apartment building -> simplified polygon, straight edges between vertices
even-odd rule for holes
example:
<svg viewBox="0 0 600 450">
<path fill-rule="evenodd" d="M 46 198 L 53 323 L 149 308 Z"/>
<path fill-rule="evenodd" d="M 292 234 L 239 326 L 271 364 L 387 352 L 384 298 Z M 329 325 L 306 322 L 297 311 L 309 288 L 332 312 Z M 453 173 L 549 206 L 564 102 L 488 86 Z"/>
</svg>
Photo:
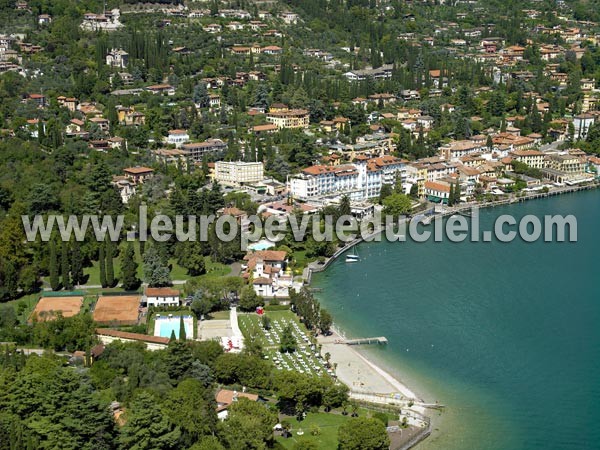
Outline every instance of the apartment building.
<svg viewBox="0 0 600 450">
<path fill-rule="evenodd" d="M 285 109 L 287 110 L 271 111 L 267 114 L 266 119 L 269 122 L 277 126 L 278 129 L 308 128 L 309 124 L 309 111 L 302 109 L 291 109 L 293 110 Z"/>
<path fill-rule="evenodd" d="M 227 145 L 220 139 L 210 139 L 199 143 L 189 143 L 182 145 L 182 149 L 187 155 L 190 158 L 195 162 L 202 162 L 205 156 L 218 157 L 227 149 Z"/>
<path fill-rule="evenodd" d="M 230 184 L 238 186 L 261 181 L 264 179 L 264 166 L 262 162 L 225 161 L 215 161 L 214 180 L 220 183 Z"/>
<path fill-rule="evenodd" d="M 379 197 L 382 184 L 393 184 L 397 176 L 406 179 L 405 161 L 391 156 L 384 156 L 376 158 L 369 158 L 363 155 L 358 155 L 352 164 L 348 164 L 331 166 L 317 165 L 306 168 L 296 175 L 290 178 L 288 184 L 290 191 L 295 198 L 306 200 L 327 196 L 348 195 L 352 201 L 360 201 Z"/>
<path fill-rule="evenodd" d="M 545 167 L 545 162 L 544 153 L 536 150 L 515 150 L 509 153 L 509 155 L 512 159 L 526 164 L 530 167 L 538 169 L 541 169 Z"/>
</svg>

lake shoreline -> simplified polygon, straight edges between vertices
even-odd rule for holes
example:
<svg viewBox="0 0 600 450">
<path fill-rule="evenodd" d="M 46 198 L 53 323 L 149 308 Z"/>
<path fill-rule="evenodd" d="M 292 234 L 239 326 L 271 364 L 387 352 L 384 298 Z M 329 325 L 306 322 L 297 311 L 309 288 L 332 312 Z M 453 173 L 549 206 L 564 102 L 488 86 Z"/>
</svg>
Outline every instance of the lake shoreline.
<svg viewBox="0 0 600 450">
<path fill-rule="evenodd" d="M 389 370 L 384 370 L 379 362 L 374 361 L 373 355 L 363 354 L 353 346 L 338 343 L 333 345 L 341 348 L 346 347 L 343 351 L 338 350 L 330 344 L 329 349 L 336 349 L 336 353 L 331 353 L 331 361 L 336 363 L 336 356 L 348 365 L 359 367 L 369 366 L 369 374 L 357 375 L 357 371 L 345 370 L 338 374 L 340 380 L 346 384 L 353 391 L 362 388 L 363 391 L 377 392 L 376 388 L 381 390 L 384 385 L 392 386 L 406 398 L 412 398 L 418 401 L 420 400 L 413 390 L 395 376 L 391 375 Z M 470 209 L 475 206 L 481 209 L 499 206 L 506 206 L 540 198 L 547 198 L 552 196 L 599 188 L 598 182 L 590 185 L 572 187 L 568 189 L 546 193 L 535 194 L 507 201 L 469 204 L 452 210 L 444 211 L 434 216 L 447 217 Z M 322 264 L 313 263 L 308 266 L 305 274 L 306 285 L 310 286 L 312 279 L 312 272 L 323 272 L 337 259 L 354 246 L 362 242 L 373 242 L 361 237 L 348 243 Z M 442 421 L 439 414 L 428 414 L 425 408 L 414 409 L 414 404 L 411 409 L 427 418 L 427 433 L 424 433 L 419 442 L 429 436 L 431 429 L 431 421 L 435 420 L 435 425 Z M 367 238 L 371 238 L 386 231 L 384 227 L 370 234 Z M 342 331 L 336 330 L 334 339 L 341 339 Z M 420 392 L 427 399 L 428 392 Z M 390 392 L 378 392 L 378 394 L 390 394 Z M 322 337 L 320 343 L 326 342 Z M 327 352 L 324 345 L 323 351 Z M 417 445 L 416 441 L 411 446 Z"/>
</svg>

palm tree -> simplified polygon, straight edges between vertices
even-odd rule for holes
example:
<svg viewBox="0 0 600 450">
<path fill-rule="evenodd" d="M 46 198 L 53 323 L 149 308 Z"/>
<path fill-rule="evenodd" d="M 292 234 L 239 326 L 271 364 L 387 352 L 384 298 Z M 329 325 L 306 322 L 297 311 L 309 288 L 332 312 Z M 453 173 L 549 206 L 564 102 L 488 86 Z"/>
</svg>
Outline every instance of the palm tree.
<svg viewBox="0 0 600 450">
<path fill-rule="evenodd" d="M 356 402 L 352 402 L 352 412 L 351 416 L 353 417 L 357 417 L 358 415 L 358 404 Z"/>
<path fill-rule="evenodd" d="M 342 415 L 344 415 L 344 416 L 348 414 L 347 410 L 348 404 L 349 403 L 345 402 L 342 405 Z"/>
</svg>

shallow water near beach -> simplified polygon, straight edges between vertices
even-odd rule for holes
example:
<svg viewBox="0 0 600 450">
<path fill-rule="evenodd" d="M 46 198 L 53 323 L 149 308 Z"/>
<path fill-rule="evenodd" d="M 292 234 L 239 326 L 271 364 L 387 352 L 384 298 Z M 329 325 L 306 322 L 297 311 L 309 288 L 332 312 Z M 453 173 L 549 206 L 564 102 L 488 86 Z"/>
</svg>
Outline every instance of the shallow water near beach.
<svg viewBox="0 0 600 450">
<path fill-rule="evenodd" d="M 578 243 L 528 243 L 518 240 L 511 243 L 387 243 L 365 243 L 358 247 L 360 263 L 346 264 L 342 258 L 313 278 L 313 286 L 323 288 L 316 295 L 335 317 L 336 326 L 352 337 L 387 336 L 388 347 L 364 347 L 360 350 L 405 383 L 427 401 L 438 401 L 448 407 L 442 414 L 432 411 L 435 431 L 431 437 L 417 447 L 422 450 L 519 449 L 571 450 L 600 448 L 600 231 L 600 191 L 587 191 L 502 207 L 480 210 L 481 229 L 493 229 L 493 222 L 499 214 L 523 215 L 574 214 L 578 222 Z"/>
</svg>

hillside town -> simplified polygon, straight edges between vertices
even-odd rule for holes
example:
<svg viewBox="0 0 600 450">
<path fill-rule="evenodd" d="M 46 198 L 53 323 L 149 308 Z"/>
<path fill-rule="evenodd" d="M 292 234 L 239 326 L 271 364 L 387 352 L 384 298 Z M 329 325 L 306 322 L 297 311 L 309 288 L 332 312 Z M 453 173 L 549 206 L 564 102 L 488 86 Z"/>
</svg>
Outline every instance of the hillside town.
<svg viewBox="0 0 600 450">
<path fill-rule="evenodd" d="M 600 6 L 595 0 L 460 1 L 338 0 L 75 1 L 5 0 L 0 5 L 0 341 L 3 346 L 0 403 L 0 442 L 12 442 L 8 448 L 90 448 L 239 449 L 243 448 L 388 449 L 408 448 L 431 434 L 430 412 L 443 406 L 425 401 L 356 353 L 351 341 L 336 333 L 330 313 L 321 306 L 309 285 L 311 273 L 344 253 L 344 241 L 321 242 L 309 236 L 297 241 L 288 227 L 281 242 L 263 237 L 242 251 L 239 240 L 220 241 L 212 224 L 204 241 L 143 240 L 146 225 L 137 220 L 140 207 L 168 216 L 231 216 L 245 233 L 253 229 L 248 217 L 355 216 L 359 221 L 380 212 L 397 216 L 470 205 L 498 204 L 598 186 L 600 175 Z M 124 228 L 116 241 L 95 239 L 91 232 L 64 242 L 56 231 L 46 240 L 27 241 L 20 217 L 123 216 Z M 85 398 L 88 415 L 78 415 L 72 399 L 50 412 L 18 407 L 19 398 L 37 398 L 66 384 L 65 397 Z M 14 381 L 21 375 L 36 379 L 54 373 L 31 392 Z M 68 409 L 76 425 L 50 425 Z M 145 446 L 137 445 L 150 425 L 152 434 Z M 45 363 L 30 362 L 38 352 Z"/>
</svg>

